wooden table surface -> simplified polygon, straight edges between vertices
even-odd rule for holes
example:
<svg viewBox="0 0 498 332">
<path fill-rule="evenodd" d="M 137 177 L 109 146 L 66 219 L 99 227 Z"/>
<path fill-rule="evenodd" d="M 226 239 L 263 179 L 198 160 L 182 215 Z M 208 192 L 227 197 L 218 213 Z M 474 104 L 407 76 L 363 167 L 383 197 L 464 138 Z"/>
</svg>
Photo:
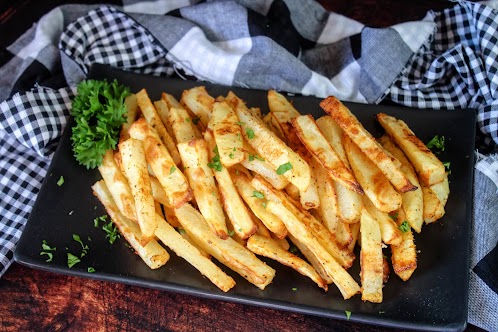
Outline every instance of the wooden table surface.
<svg viewBox="0 0 498 332">
<path fill-rule="evenodd" d="M 96 281 L 30 269 L 14 263 L 0 280 L 0 331 L 150 331 L 256 331 L 385 331 L 385 328 L 358 324 L 347 321 L 340 321 L 233 303 L 204 299 L 162 291 L 108 282 Z M 369 26 L 379 27 L 422 18 L 429 9 L 438 10 L 454 5 L 446 1 L 351 0 L 321 1 L 321 3 L 327 8 L 357 20 Z M 4 47 L 9 44 L 45 12 L 58 4 L 75 1 L 60 1 L 43 2 L 27 0 L 12 4 L 0 3 L 0 47 L 5 54 Z M 469 325 L 466 331 L 480 331 L 480 329 Z"/>
</svg>

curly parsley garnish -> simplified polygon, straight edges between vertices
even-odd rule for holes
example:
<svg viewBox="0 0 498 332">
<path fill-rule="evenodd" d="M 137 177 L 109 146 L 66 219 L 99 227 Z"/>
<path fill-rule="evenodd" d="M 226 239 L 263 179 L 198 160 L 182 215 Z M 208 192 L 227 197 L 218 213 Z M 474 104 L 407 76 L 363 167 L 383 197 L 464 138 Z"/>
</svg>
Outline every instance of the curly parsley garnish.
<svg viewBox="0 0 498 332">
<path fill-rule="evenodd" d="M 445 149 L 445 137 L 443 136 L 436 135 L 425 145 L 434 152 L 437 153 L 443 152 Z"/>
<path fill-rule="evenodd" d="M 107 150 L 114 149 L 118 142 L 121 125 L 126 122 L 126 108 L 124 102 L 125 98 L 130 94 L 129 88 L 119 84 L 115 79 L 111 84 L 105 80 L 101 81 L 97 80 L 86 80 L 79 83 L 77 89 L 77 94 L 72 103 L 71 115 L 74 117 L 76 123 L 72 130 L 72 134 L 71 138 L 74 155 L 77 161 L 88 169 L 92 169 L 100 165 Z"/>
</svg>

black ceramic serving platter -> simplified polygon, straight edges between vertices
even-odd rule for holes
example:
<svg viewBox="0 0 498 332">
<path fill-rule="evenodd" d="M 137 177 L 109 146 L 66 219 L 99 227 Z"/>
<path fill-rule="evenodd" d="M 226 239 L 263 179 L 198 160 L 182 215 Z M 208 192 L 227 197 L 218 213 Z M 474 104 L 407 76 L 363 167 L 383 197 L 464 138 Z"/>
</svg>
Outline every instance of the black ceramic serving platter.
<svg viewBox="0 0 498 332">
<path fill-rule="evenodd" d="M 291 269 L 269 260 L 264 260 L 277 271 L 275 279 L 263 292 L 232 271 L 222 268 L 236 280 L 237 284 L 229 293 L 223 293 L 186 262 L 172 253 L 170 261 L 158 270 L 150 270 L 121 238 L 111 245 L 100 227 L 94 227 L 94 218 L 104 215 L 105 211 L 92 192 L 91 185 L 101 178 L 97 170 L 87 170 L 76 162 L 71 151 L 70 132 L 72 120 L 63 134 L 27 224 L 15 252 L 16 261 L 27 266 L 70 275 L 123 283 L 210 298 L 278 309 L 343 320 L 347 319 L 345 312 L 351 312 L 350 321 L 407 329 L 459 331 L 465 329 L 467 313 L 470 224 L 472 220 L 473 154 L 475 127 L 475 114 L 473 110 L 439 111 L 347 103 L 351 110 L 374 136 L 379 137 L 383 131 L 373 117 L 380 111 L 404 120 L 425 143 L 435 135 L 446 136 L 446 149 L 440 156 L 441 160 L 451 164 L 450 185 L 451 192 L 446 208 L 446 214 L 440 221 L 423 227 L 421 234 L 414 235 L 418 251 L 418 267 L 410 280 L 404 283 L 391 270 L 391 276 L 383 290 L 385 298 L 381 304 L 363 303 L 360 295 L 344 301 L 335 285 L 330 285 L 328 292 L 324 292 L 311 281 Z M 242 89 L 191 81 L 154 77 L 116 70 L 102 65 L 92 67 L 90 78 L 114 80 L 129 86 L 134 93 L 145 87 L 152 100 L 158 100 L 163 90 L 179 98 L 183 90 L 203 84 L 213 96 L 224 95 L 231 89 L 251 106 L 256 106 L 267 112 L 266 91 Z M 300 112 L 312 114 L 316 119 L 324 114 L 319 105 L 320 99 L 304 96 L 288 96 Z M 88 254 L 70 269 L 67 263 L 67 253 L 81 254 L 81 245 L 71 238 L 76 233 L 89 248 Z M 53 261 L 46 263 L 46 255 L 40 255 L 43 240 L 57 249 L 53 254 Z M 349 273 L 359 282 L 359 266 L 358 258 Z M 62 175 L 65 182 L 61 185 L 56 184 Z M 87 267 L 93 267 L 95 272 L 89 273 Z M 385 249 L 386 256 L 391 254 Z"/>
</svg>

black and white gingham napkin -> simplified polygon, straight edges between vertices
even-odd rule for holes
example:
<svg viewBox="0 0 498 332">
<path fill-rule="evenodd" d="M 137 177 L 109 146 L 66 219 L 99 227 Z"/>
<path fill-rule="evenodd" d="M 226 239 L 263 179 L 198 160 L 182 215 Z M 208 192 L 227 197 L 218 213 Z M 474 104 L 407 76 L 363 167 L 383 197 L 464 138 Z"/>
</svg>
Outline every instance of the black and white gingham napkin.
<svg viewBox="0 0 498 332">
<path fill-rule="evenodd" d="M 34 202 L 59 137 L 65 125 L 75 84 L 84 79 L 92 63 L 102 63 L 133 72 L 164 76 L 186 76 L 221 84 L 263 89 L 273 89 L 322 97 L 333 95 L 345 100 L 367 103 L 377 103 L 387 98 L 404 105 L 422 108 L 478 108 L 479 141 L 486 156 L 482 156 L 476 166 L 475 191 L 475 217 L 472 238 L 469 322 L 490 330 L 498 330 L 497 259 L 498 217 L 498 159 L 488 152 L 495 152 L 498 141 L 497 48 L 497 14 L 488 7 L 463 1 L 441 13 L 429 13 L 423 21 L 399 24 L 386 29 L 373 29 L 339 15 L 325 11 L 321 6 L 309 0 L 210 1 L 191 4 L 161 0 L 152 2 L 128 1 L 118 7 L 63 6 L 54 9 L 8 48 L 14 57 L 0 68 L 0 100 L 7 99 L 0 106 L 0 187 L 3 197 L 0 203 L 0 276 L 12 262 L 12 254 Z"/>
</svg>

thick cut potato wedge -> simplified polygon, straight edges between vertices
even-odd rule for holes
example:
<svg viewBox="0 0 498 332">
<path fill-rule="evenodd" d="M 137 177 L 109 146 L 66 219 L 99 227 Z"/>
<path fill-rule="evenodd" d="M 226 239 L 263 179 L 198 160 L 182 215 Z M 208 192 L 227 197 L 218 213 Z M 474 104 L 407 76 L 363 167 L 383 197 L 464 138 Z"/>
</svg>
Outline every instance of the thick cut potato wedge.
<svg viewBox="0 0 498 332">
<path fill-rule="evenodd" d="M 362 300 L 377 303 L 382 302 L 383 294 L 382 295 L 383 277 L 384 273 L 383 268 L 383 264 L 382 243 L 379 225 L 374 218 L 371 217 L 365 209 L 362 212 L 360 229 L 361 239 L 360 263 L 361 269 L 360 275 L 361 277 Z"/>
<path fill-rule="evenodd" d="M 250 215 L 246 206 L 240 196 L 233 182 L 227 167 L 222 167 L 219 171 L 217 170 L 213 172 L 217 181 L 220 194 L 224 209 L 233 227 L 233 231 L 242 239 L 244 240 L 248 238 L 257 231 L 257 227 L 254 223 Z M 211 159 L 215 156 L 214 152 L 215 140 L 209 128 L 205 132 L 204 136 L 207 143 Z"/>
<path fill-rule="evenodd" d="M 238 118 L 232 108 L 224 102 L 214 102 L 211 118 L 208 124 L 208 128 L 211 128 L 218 148 L 221 162 L 224 166 L 229 167 L 239 163 L 244 160 L 245 156 L 242 137 L 241 128 L 238 122 Z"/>
<path fill-rule="evenodd" d="M 275 270 L 267 265 L 256 257 L 253 253 L 229 237 L 224 240 L 214 235 L 208 226 L 202 215 L 189 204 L 187 203 L 180 208 L 175 210 L 175 212 L 181 224 L 192 239 L 203 249 L 213 256 L 220 262 L 236 272 L 253 284 L 262 290 L 271 283 L 275 275 Z"/>
<path fill-rule="evenodd" d="M 160 118 L 168 133 L 176 145 L 177 143 L 175 135 L 172 127 L 171 124 L 168 119 L 169 117 L 169 107 L 167 103 L 162 99 L 159 100 L 154 102 L 154 106 L 156 110 L 156 111 Z"/>
<path fill-rule="evenodd" d="M 413 132 L 404 121 L 400 120 L 382 113 L 378 113 L 377 116 L 378 121 L 386 131 L 403 151 L 413 165 L 419 176 L 426 186 L 430 186 L 443 181 L 445 176 L 445 168 L 443 164 L 419 138 Z"/>
<path fill-rule="evenodd" d="M 403 281 L 407 281 L 411 276 L 414 272 L 417 267 L 417 254 L 413 234 L 410 227 L 407 231 L 402 232 L 402 242 L 398 245 L 391 245 L 391 251 L 392 253 L 391 260 L 394 271 Z M 397 222 L 396 222 L 398 226 L 402 225 L 406 220 L 404 211 L 401 208 L 398 212 Z"/>
<path fill-rule="evenodd" d="M 331 96 L 322 101 L 320 105 L 339 125 L 343 130 L 361 150 L 382 172 L 389 180 L 398 191 L 403 193 L 409 191 L 417 189 L 405 176 L 399 169 L 396 164 L 369 132 L 363 126 L 347 107 L 340 102 L 337 98 Z"/>
<path fill-rule="evenodd" d="M 181 103 L 185 105 L 189 109 L 197 116 L 206 128 L 208 124 L 213 110 L 213 106 L 215 102 L 215 99 L 209 95 L 204 86 L 199 86 L 188 90 L 184 90 L 181 97 Z"/>
<path fill-rule="evenodd" d="M 151 269 L 156 269 L 164 265 L 169 260 L 170 256 L 166 250 L 154 239 L 149 240 L 144 246 L 142 236 L 139 226 L 136 223 L 122 215 L 114 201 L 104 181 L 100 180 L 93 185 L 92 188 L 94 194 L 99 200 L 105 208 L 108 215 L 119 230 L 121 235 L 125 238 L 134 250 Z"/>
<path fill-rule="evenodd" d="M 444 216 L 445 212 L 445 206 L 438 196 L 437 193 L 432 190 L 431 187 L 428 187 L 421 181 L 422 192 L 423 194 L 424 210 L 423 214 L 425 223 L 428 224 L 432 223 L 438 220 Z"/>
<path fill-rule="evenodd" d="M 292 268 L 301 274 L 308 277 L 315 282 L 318 286 L 326 291 L 328 290 L 327 284 L 320 276 L 310 264 L 297 256 L 283 249 L 278 242 L 270 238 L 254 234 L 256 235 L 251 236 L 247 242 L 247 248 L 256 254 L 272 259 L 284 265 Z"/>
<path fill-rule="evenodd" d="M 357 145 L 352 142 L 348 135 L 344 135 L 343 137 L 345 149 L 352 169 L 358 181 L 361 185 L 366 195 L 379 210 L 386 212 L 397 210 L 401 206 L 402 200 L 401 196 L 393 187 L 389 181 L 374 163 L 361 151 Z"/>
<path fill-rule="evenodd" d="M 423 223 L 423 194 L 417 176 L 413 167 L 402 151 L 400 150 L 388 136 L 384 135 L 379 140 L 384 148 L 394 156 L 401 164 L 401 170 L 412 183 L 418 187 L 416 190 L 402 194 L 402 208 L 406 216 L 406 219 L 412 228 L 418 233 L 420 234 Z"/>
<path fill-rule="evenodd" d="M 137 221 L 135 202 L 129 186 L 128 181 L 119 168 L 114 159 L 113 152 L 109 149 L 105 154 L 102 163 L 98 168 L 101 175 L 105 182 L 107 187 L 111 194 L 115 203 L 119 210 L 125 217 L 134 221 Z"/>
<path fill-rule="evenodd" d="M 220 238 L 225 239 L 229 237 L 224 213 L 218 189 L 215 183 L 213 172 L 208 166 L 209 158 L 207 143 L 204 139 L 194 139 L 189 142 L 179 143 L 178 147 L 189 182 L 194 194 L 195 200 L 202 214 L 212 231 Z"/>
<path fill-rule="evenodd" d="M 132 124 L 137 118 L 138 116 L 139 110 L 137 102 L 137 98 L 135 94 L 131 94 L 125 98 L 125 106 L 127 111 L 126 116 L 127 121 L 122 126 L 120 133 L 119 142 L 123 141 L 129 138 L 129 136 L 128 132 L 129 128 Z"/>
<path fill-rule="evenodd" d="M 156 215 L 157 222 L 158 226 L 155 233 L 158 239 L 165 245 L 176 253 L 180 257 L 184 259 L 199 271 L 202 275 L 206 277 L 214 284 L 223 291 L 226 292 L 235 286 L 235 281 L 209 259 L 203 255 L 199 249 L 188 241 L 160 216 Z"/>
<path fill-rule="evenodd" d="M 188 112 L 183 108 L 170 108 L 169 113 L 168 119 L 171 125 L 176 138 L 177 144 L 188 142 L 193 139 L 197 139 L 202 138 L 198 130 L 196 132 L 195 128 L 196 128 L 192 121 L 192 119 Z"/>
<path fill-rule="evenodd" d="M 141 240 L 144 245 L 153 238 L 155 230 L 157 226 L 155 222 L 155 206 L 149 176 L 147 169 L 147 165 L 144 148 L 142 142 L 133 138 L 124 141 L 119 144 L 119 149 L 122 160 L 123 168 L 123 172 L 128 181 L 135 202 L 137 219 L 142 235 Z"/>
<path fill-rule="evenodd" d="M 149 124 L 158 135 L 162 142 L 167 148 L 169 153 L 174 160 L 175 164 L 179 165 L 181 161 L 177 148 L 173 139 L 168 132 L 160 117 L 150 99 L 145 89 L 141 89 L 136 95 L 137 99 L 137 103 L 144 117 Z"/>
<path fill-rule="evenodd" d="M 363 190 L 349 168 L 339 157 L 325 138 L 311 115 L 304 115 L 292 119 L 292 124 L 295 129 L 297 134 L 301 141 L 306 147 L 317 159 L 323 166 L 334 180 L 341 183 L 349 189 L 358 193 L 363 194 Z"/>
<path fill-rule="evenodd" d="M 241 123 L 242 131 L 244 137 L 251 147 L 268 162 L 273 166 L 274 170 L 283 175 L 301 191 L 305 191 L 309 187 L 311 176 L 311 171 L 309 165 L 295 152 L 291 149 L 270 130 L 259 118 L 255 117 L 249 112 L 247 108 L 240 100 L 236 100 L 236 104 L 234 108 Z"/>
<path fill-rule="evenodd" d="M 367 198 L 369 197 L 364 197 L 363 203 L 364 207 L 370 216 L 374 218 L 379 224 L 381 232 L 382 240 L 385 244 L 392 244 L 396 245 L 401 243 L 402 239 L 402 232 L 398 227 L 395 222 L 388 213 L 378 210 L 372 202 Z"/>
<path fill-rule="evenodd" d="M 269 90 L 267 96 L 268 100 L 268 104 L 270 111 L 274 114 L 276 118 L 279 123 L 290 123 L 292 119 L 301 115 L 299 111 L 295 109 L 293 105 L 286 99 L 284 95 L 281 94 L 274 90 Z"/>
</svg>

